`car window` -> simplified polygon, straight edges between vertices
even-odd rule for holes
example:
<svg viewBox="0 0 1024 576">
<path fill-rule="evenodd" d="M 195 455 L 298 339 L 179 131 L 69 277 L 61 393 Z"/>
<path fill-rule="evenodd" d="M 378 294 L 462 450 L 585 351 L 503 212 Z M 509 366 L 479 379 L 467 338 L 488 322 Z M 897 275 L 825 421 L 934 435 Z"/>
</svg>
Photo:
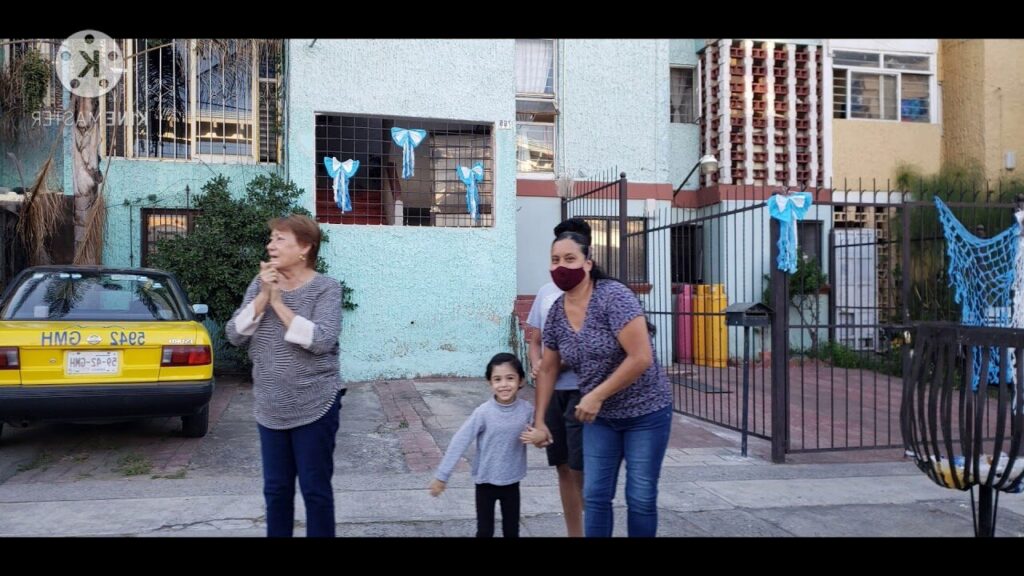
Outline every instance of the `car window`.
<svg viewBox="0 0 1024 576">
<path fill-rule="evenodd" d="M 3 320 L 80 320 L 179 321 L 188 319 L 186 307 L 170 288 L 167 276 L 143 274 L 46 271 L 31 274 L 12 290 L 2 312 Z"/>
</svg>

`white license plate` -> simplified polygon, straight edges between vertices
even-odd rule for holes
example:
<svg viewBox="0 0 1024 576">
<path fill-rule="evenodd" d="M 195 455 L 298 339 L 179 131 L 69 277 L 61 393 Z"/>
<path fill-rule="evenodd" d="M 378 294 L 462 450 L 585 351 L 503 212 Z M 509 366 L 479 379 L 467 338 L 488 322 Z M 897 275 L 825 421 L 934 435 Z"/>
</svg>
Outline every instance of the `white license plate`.
<svg viewBox="0 0 1024 576">
<path fill-rule="evenodd" d="M 116 374 L 120 372 L 119 359 L 119 352 L 115 351 L 89 352 L 69 351 L 66 355 L 66 374 L 73 375 Z"/>
</svg>

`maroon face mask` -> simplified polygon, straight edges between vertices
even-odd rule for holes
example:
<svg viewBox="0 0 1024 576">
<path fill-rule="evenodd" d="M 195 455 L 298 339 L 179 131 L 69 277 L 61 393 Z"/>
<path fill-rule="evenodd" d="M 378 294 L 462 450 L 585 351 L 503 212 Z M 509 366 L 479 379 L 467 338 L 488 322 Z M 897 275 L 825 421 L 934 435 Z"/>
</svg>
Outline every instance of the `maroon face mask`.
<svg viewBox="0 0 1024 576">
<path fill-rule="evenodd" d="M 551 271 L 551 277 L 556 286 L 564 292 L 569 291 L 578 285 L 584 279 L 586 274 L 584 268 L 568 268 L 560 266 Z"/>
</svg>

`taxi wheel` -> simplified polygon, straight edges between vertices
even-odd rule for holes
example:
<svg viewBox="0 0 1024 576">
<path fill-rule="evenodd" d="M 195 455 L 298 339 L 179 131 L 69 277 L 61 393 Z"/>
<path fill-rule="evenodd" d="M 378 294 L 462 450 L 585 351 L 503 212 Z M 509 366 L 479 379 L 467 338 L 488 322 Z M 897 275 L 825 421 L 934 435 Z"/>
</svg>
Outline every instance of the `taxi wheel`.
<svg viewBox="0 0 1024 576">
<path fill-rule="evenodd" d="M 197 414 L 182 416 L 182 432 L 183 436 L 191 438 L 197 438 L 205 436 L 208 430 L 209 416 L 209 404 L 206 404 Z"/>
</svg>

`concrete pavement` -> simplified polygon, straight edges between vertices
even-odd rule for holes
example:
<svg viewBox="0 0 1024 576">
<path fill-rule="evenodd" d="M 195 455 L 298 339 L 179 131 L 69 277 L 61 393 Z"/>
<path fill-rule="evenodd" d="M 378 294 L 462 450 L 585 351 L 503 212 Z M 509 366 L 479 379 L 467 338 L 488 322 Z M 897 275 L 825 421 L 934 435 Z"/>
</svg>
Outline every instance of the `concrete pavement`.
<svg viewBox="0 0 1024 576">
<path fill-rule="evenodd" d="M 265 532 L 258 436 L 251 414 L 252 394 L 249 384 L 222 379 L 216 395 L 210 434 L 201 440 L 180 438 L 176 419 L 114 425 L 46 424 L 24 429 L 5 427 L 0 446 L 0 536 L 262 536 Z M 749 458 L 740 457 L 738 433 L 677 415 L 659 487 L 660 536 L 973 536 L 969 494 L 937 487 L 896 450 L 794 455 L 786 465 L 770 464 L 768 443 L 752 437 Z M 426 487 L 445 446 L 472 409 L 489 395 L 485 382 L 473 379 L 424 379 L 352 384 L 344 399 L 334 481 L 339 536 L 472 536 L 475 529 L 473 487 L 466 463 L 462 463 L 441 498 L 430 498 Z M 529 449 L 529 473 L 522 485 L 522 536 L 564 536 L 556 476 L 541 450 Z M 1006 494 L 1000 499 L 999 536 L 1024 536 L 1024 497 Z M 620 479 L 616 510 L 616 534 L 625 535 L 625 510 Z M 297 497 L 297 534 L 303 534 L 302 497 Z"/>
</svg>

